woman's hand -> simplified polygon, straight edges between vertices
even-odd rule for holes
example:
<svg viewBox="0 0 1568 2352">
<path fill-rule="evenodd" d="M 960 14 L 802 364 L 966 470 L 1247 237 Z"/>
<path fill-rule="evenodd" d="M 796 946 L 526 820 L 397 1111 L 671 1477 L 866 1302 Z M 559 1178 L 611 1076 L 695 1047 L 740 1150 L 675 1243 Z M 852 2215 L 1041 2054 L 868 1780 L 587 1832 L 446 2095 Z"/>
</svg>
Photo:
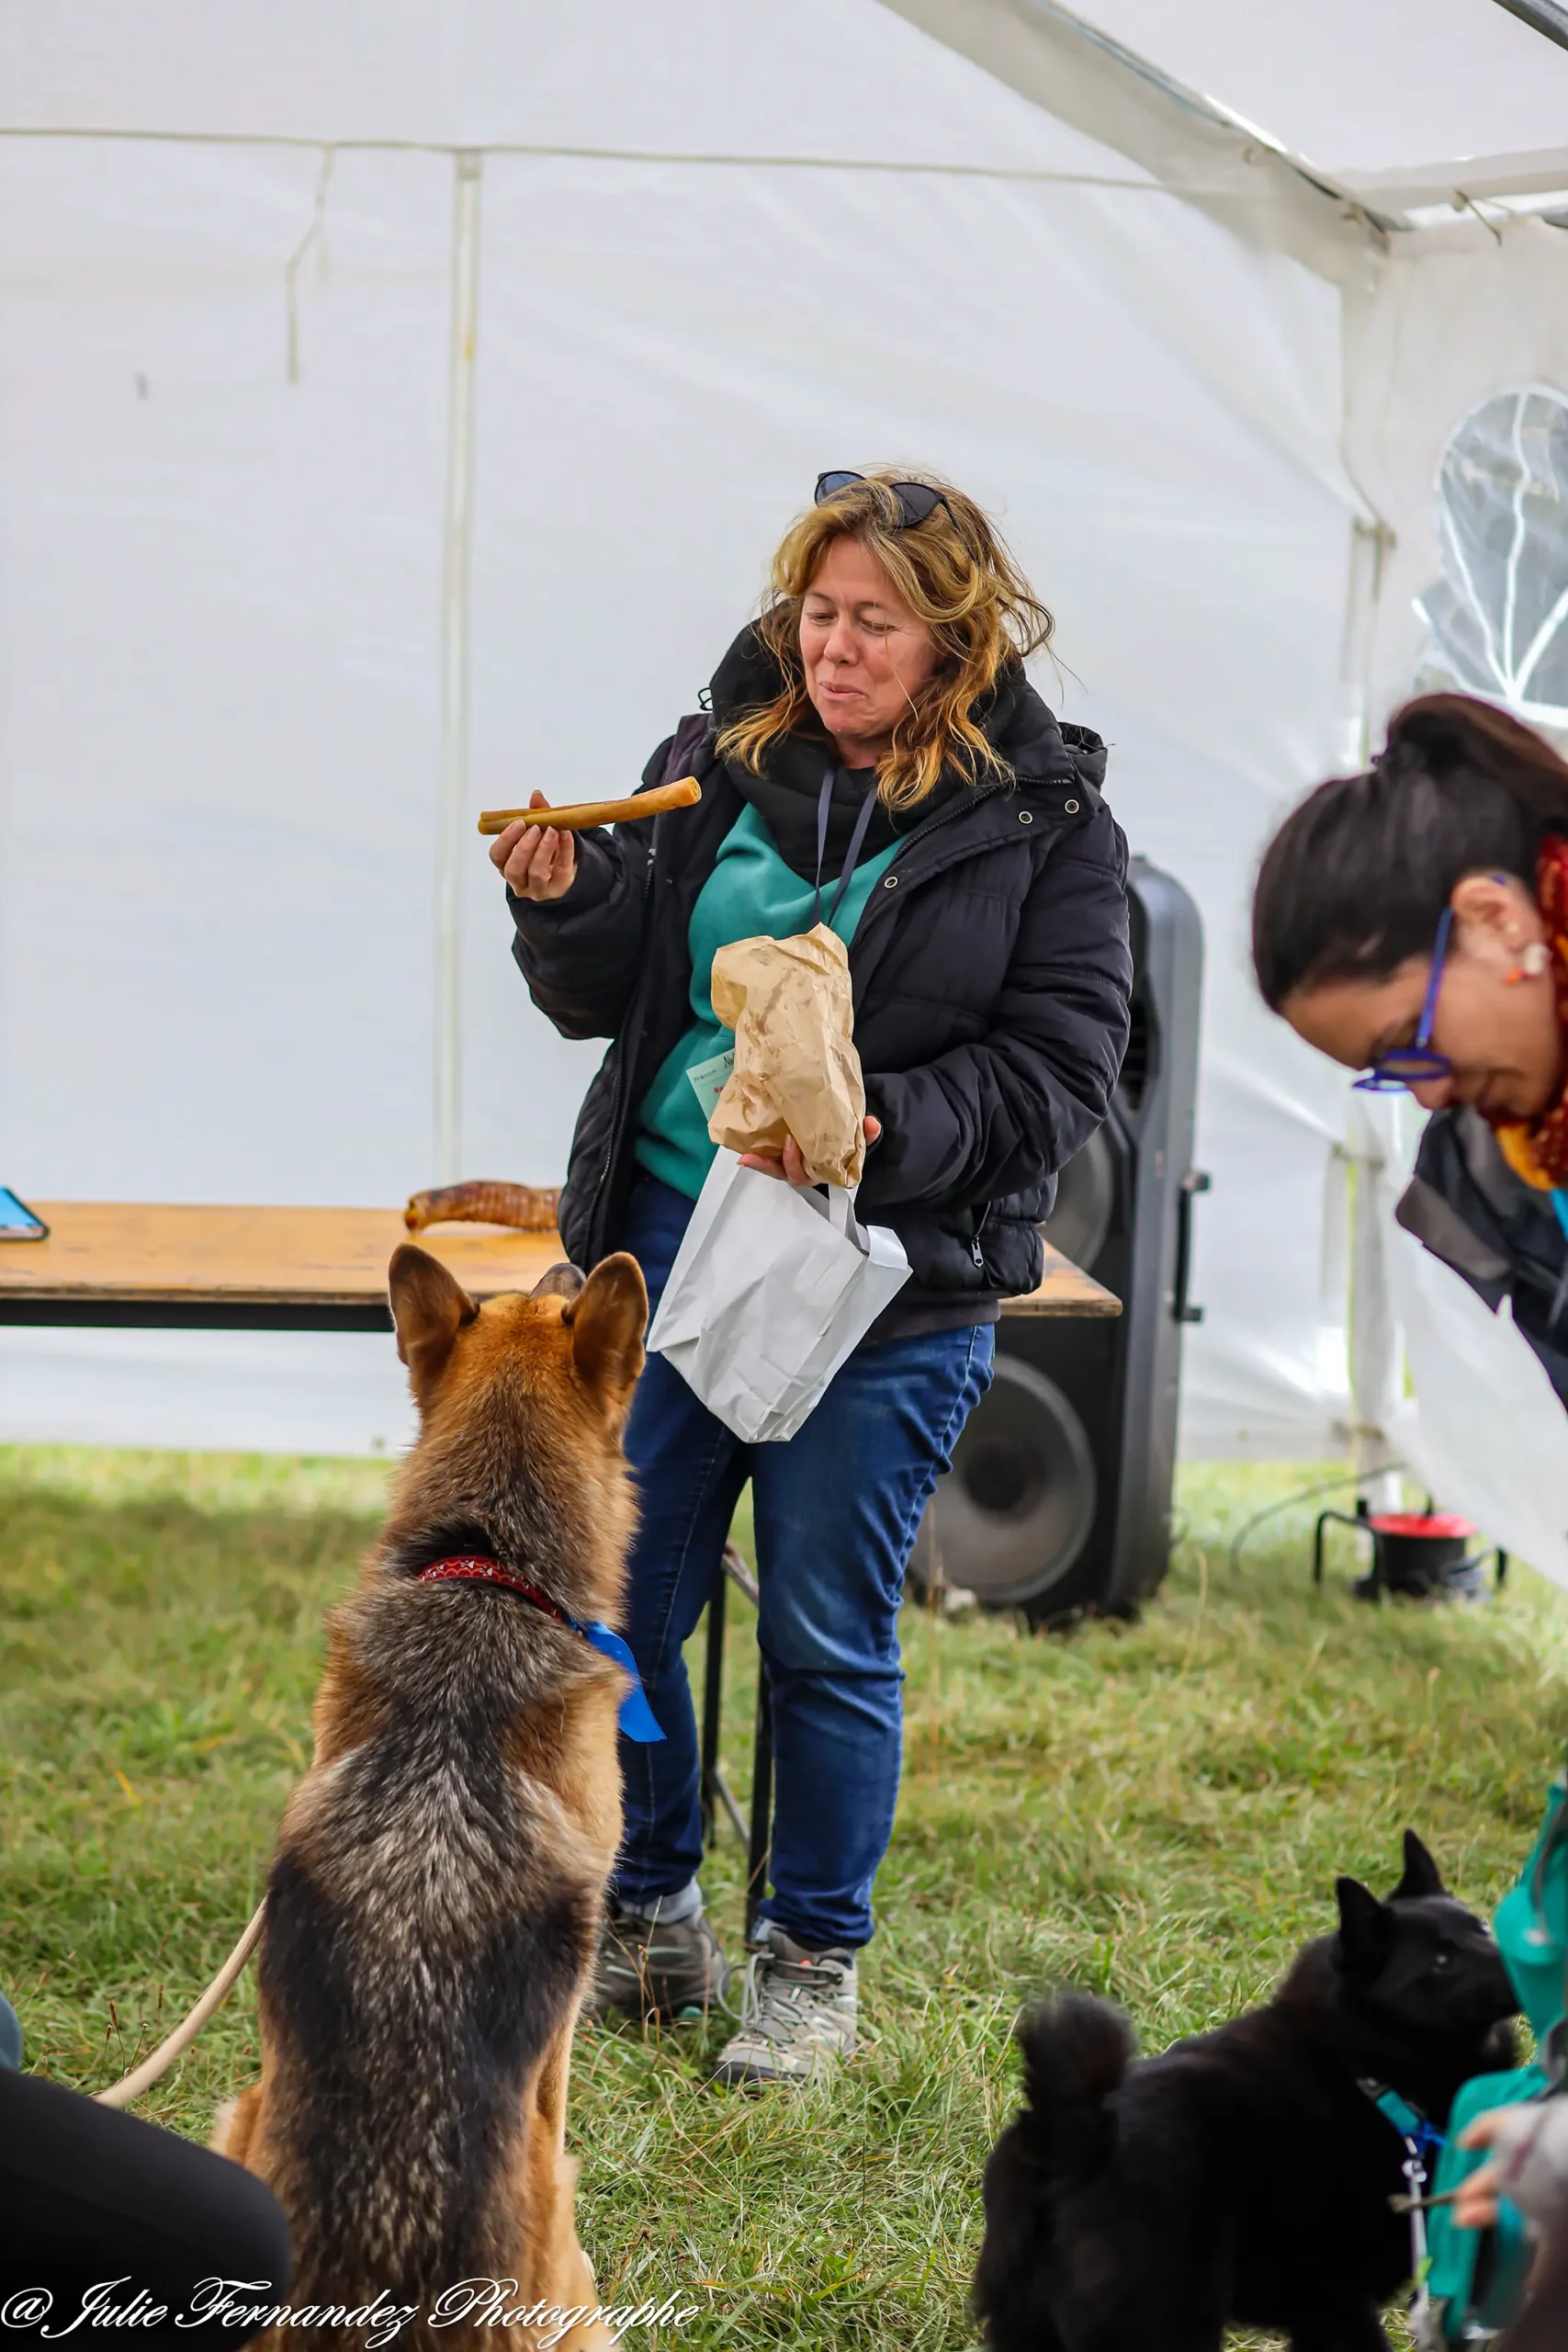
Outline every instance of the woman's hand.
<svg viewBox="0 0 1568 2352">
<path fill-rule="evenodd" d="M 753 1152 L 742 1155 L 739 1164 L 799 1187 L 809 1187 L 814 1181 L 807 1171 L 799 1146 L 792 1136 L 786 1135 L 781 1157 Z M 880 1122 L 874 1116 L 867 1116 L 863 1122 L 863 1133 L 867 1145 L 874 1144 L 882 1133 Z"/>
<path fill-rule="evenodd" d="M 1496 2225 L 1499 2198 L 1518 2184 L 1518 2177 L 1526 2172 L 1541 2127 L 1542 2110 L 1533 2106 L 1499 2107 L 1481 2113 L 1459 2135 L 1457 2144 L 1465 2150 L 1502 2148 L 1486 2164 L 1466 2177 L 1456 2194 L 1452 2216 L 1459 2227 L 1480 2230 Z"/>
<path fill-rule="evenodd" d="M 574 838 L 570 831 L 529 825 L 519 820 L 499 835 L 491 846 L 489 855 L 516 896 L 539 903 L 559 899 L 570 890 L 576 876 L 577 865 Z M 547 808 L 550 805 L 542 792 L 536 790 L 530 795 L 530 808 Z"/>
<path fill-rule="evenodd" d="M 1497 2220 L 1502 2165 L 1494 2159 L 1466 2177 L 1456 2196 L 1452 2210 L 1454 2222 L 1459 2227 L 1469 2230 L 1478 2230 L 1493 2227 Z"/>
</svg>

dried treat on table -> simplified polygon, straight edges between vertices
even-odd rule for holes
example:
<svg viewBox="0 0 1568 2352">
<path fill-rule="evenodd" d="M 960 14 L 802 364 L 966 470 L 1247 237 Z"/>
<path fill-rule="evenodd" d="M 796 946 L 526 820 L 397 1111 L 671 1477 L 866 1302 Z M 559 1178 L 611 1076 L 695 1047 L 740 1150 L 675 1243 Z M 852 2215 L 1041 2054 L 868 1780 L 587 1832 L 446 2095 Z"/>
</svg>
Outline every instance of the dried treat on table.
<svg viewBox="0 0 1568 2352">
<path fill-rule="evenodd" d="M 484 1223 L 528 1232 L 548 1232 L 557 1228 L 560 1187 L 533 1187 L 502 1182 L 475 1181 L 414 1193 L 404 1211 L 404 1223 L 410 1232 L 419 1232 L 434 1225 L 449 1222 Z"/>
</svg>

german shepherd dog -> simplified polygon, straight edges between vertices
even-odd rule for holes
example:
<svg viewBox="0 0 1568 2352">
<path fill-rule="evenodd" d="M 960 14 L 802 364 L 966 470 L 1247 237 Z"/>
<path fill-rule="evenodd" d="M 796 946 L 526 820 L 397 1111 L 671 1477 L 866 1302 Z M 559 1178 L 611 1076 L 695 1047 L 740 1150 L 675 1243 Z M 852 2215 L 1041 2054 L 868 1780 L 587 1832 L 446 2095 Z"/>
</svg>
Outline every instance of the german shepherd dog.
<svg viewBox="0 0 1568 2352">
<path fill-rule="evenodd" d="M 1179 2041 L 1162 2056 L 1134 2064 L 1132 2031 L 1119 2011 L 1088 1996 L 1066 1994 L 1021 2020 L 1026 2107 L 1000 2138 L 985 2173 L 986 2233 L 976 2284 L 976 2307 L 994 2352 L 1220 2352 L 1227 2324 L 1284 2332 L 1295 2352 L 1381 2352 L 1387 2343 L 1378 2312 L 1410 2274 L 1409 2224 L 1388 2202 L 1404 2189 L 1404 2143 L 1374 2098 L 1390 2088 L 1439 2129 L 1465 2079 L 1512 2064 L 1516 1997 L 1486 1925 L 1447 1893 L 1427 1848 L 1407 1830 L 1403 1878 L 1384 1902 L 1353 1878 L 1337 1881 L 1339 1929 L 1305 1946 L 1270 2002 L 1213 2032 Z"/>
<path fill-rule="evenodd" d="M 269 1878 L 259 1960 L 262 2078 L 220 2116 L 213 2145 L 269 2182 L 288 2214 L 296 2261 L 289 2306 L 358 2311 L 378 2297 L 412 2312 L 397 2346 L 532 2345 L 546 2325 L 426 2324 L 433 2305 L 466 2279 L 516 2282 L 506 2306 L 594 2310 L 593 2278 L 573 2229 L 573 2177 L 563 2140 L 570 2040 L 597 1951 L 605 1885 L 622 1832 L 616 1715 L 625 1679 L 576 1626 L 617 1613 L 635 1507 L 619 1437 L 642 1360 L 647 1294 L 635 1259 L 609 1257 L 587 1278 L 563 1265 L 533 1291 L 476 1305 L 434 1257 L 404 1244 L 389 1262 L 390 1309 L 421 1419 L 418 1439 L 398 1478 L 387 1523 L 353 1594 L 328 1617 L 328 1659 L 314 1707 L 314 1760 L 288 1803 Z M 616 2340 L 591 2319 L 555 2338 L 576 2352 Z M 365 2342 L 366 2326 L 310 2326 L 311 2343 Z"/>
</svg>

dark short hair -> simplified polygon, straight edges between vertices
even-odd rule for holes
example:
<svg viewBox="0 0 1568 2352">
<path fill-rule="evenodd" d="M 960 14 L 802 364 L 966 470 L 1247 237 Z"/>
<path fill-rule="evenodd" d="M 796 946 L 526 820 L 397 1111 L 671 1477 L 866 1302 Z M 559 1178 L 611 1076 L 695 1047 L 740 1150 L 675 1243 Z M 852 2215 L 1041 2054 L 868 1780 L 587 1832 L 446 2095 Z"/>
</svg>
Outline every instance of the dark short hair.
<svg viewBox="0 0 1568 2352">
<path fill-rule="evenodd" d="M 1390 722 L 1386 748 L 1368 772 L 1319 785 L 1285 820 L 1264 853 L 1253 897 L 1252 947 L 1255 974 L 1266 1002 L 1276 1011 L 1296 991 L 1342 978 L 1383 979 L 1410 957 L 1429 956 L 1438 922 L 1457 883 L 1472 871 L 1501 872 L 1518 877 L 1533 893 L 1538 850 L 1544 834 L 1568 831 L 1568 763 L 1537 733 L 1488 703 L 1456 694 L 1432 694 L 1407 703 Z"/>
</svg>

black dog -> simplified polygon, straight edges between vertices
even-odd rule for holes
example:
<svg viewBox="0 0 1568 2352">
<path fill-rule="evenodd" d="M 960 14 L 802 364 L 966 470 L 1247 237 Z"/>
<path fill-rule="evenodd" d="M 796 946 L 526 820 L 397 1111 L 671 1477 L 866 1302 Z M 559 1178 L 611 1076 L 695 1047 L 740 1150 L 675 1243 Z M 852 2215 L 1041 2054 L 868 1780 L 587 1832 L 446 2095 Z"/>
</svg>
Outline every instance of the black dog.
<svg viewBox="0 0 1568 2352">
<path fill-rule="evenodd" d="M 1440 2129 L 1457 2088 L 1472 2075 L 1512 2064 L 1516 1998 L 1487 1927 L 1447 1893 L 1426 1847 L 1407 1830 L 1403 1878 L 1384 1903 L 1354 1879 L 1338 1879 L 1339 1932 L 1307 1944 L 1270 2002 L 1228 2025 L 1134 2065 L 1132 2031 L 1120 2013 L 1090 1996 L 1067 1994 L 1021 2021 L 1027 2107 L 998 2141 L 984 2177 L 987 2228 L 976 2284 L 976 2308 L 995 2352 L 1220 2352 L 1227 2323 L 1287 2333 L 1294 2352 L 1383 2352 L 1379 2310 L 1410 2275 L 1409 2223 L 1388 2202 L 1404 2189 L 1403 2141 L 1364 2085 L 1390 2087 Z"/>
</svg>

